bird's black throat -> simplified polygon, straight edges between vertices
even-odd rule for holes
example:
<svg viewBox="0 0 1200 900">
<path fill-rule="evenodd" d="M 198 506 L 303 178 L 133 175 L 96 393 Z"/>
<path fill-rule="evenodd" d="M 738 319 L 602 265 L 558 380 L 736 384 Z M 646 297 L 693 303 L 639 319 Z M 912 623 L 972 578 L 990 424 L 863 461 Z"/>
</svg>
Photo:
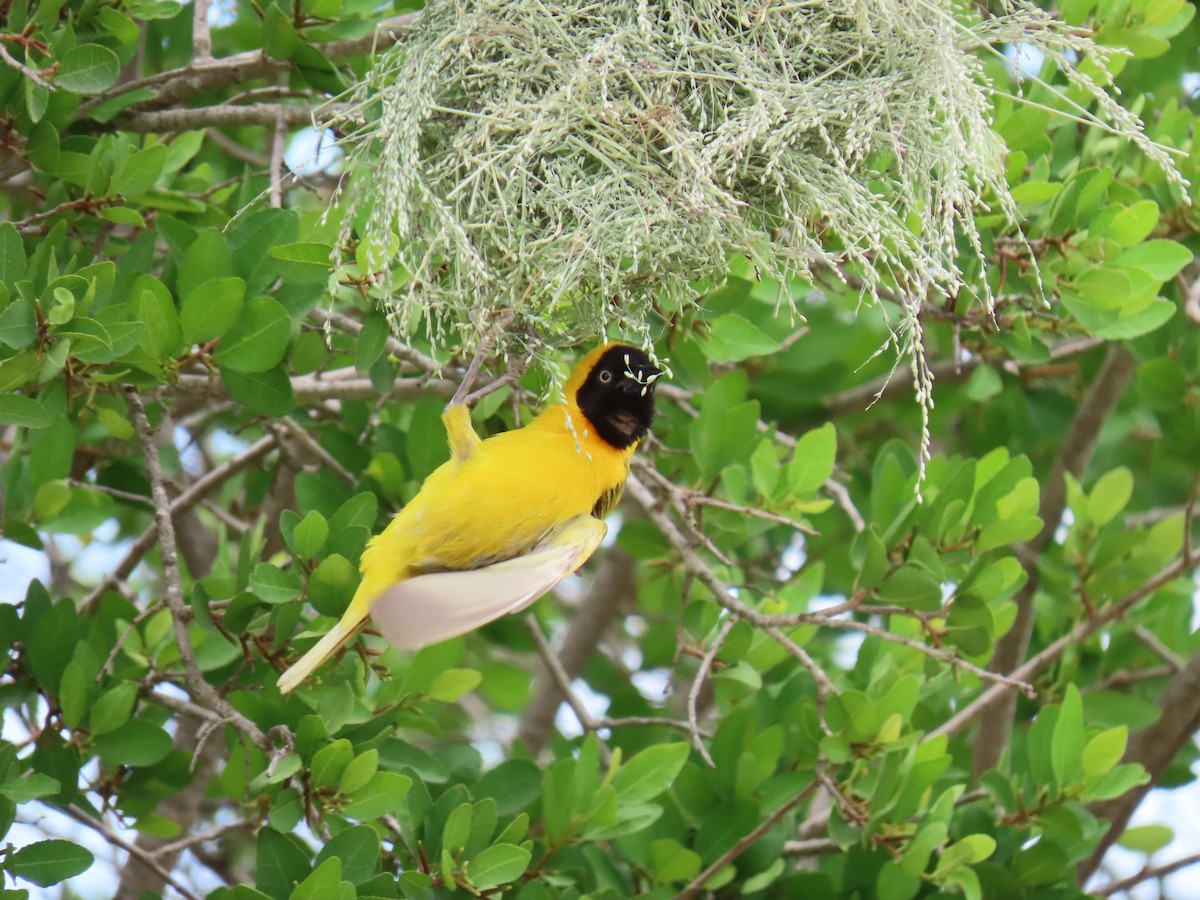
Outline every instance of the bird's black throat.
<svg viewBox="0 0 1200 900">
<path fill-rule="evenodd" d="M 594 432 L 605 442 L 618 449 L 626 449 L 640 441 L 650 429 L 654 415 L 654 384 L 661 372 L 641 349 L 627 345 L 614 345 L 601 356 L 576 394 L 576 402 Z"/>
</svg>

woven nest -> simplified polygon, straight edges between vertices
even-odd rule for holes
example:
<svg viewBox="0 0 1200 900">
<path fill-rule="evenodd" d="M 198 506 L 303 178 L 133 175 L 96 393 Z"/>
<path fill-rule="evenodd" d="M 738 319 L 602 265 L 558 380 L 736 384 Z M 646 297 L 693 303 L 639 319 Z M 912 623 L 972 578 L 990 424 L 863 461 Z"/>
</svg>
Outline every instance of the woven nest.
<svg viewBox="0 0 1200 900">
<path fill-rule="evenodd" d="M 510 307 L 542 344 L 553 347 L 593 339 L 613 326 L 645 334 L 655 312 L 673 314 L 725 279 L 732 257 L 745 253 L 761 273 L 784 283 L 819 269 L 853 273 L 866 284 L 868 297 L 884 286 L 914 298 L 895 326 L 897 348 L 920 357 L 919 304 L 930 292 L 955 293 L 965 286 L 957 261 L 958 240 L 981 253 L 971 213 L 985 205 L 1014 214 L 1002 168 L 1003 148 L 989 126 L 987 92 L 978 55 L 1007 42 L 1032 41 L 1057 60 L 1095 48 L 1039 11 L 1025 6 L 972 23 L 949 0 L 836 0 L 797 2 L 691 0 L 567 2 L 528 0 L 432 0 L 413 31 L 382 58 L 358 90 L 355 109 L 364 125 L 351 139 L 353 172 L 347 230 L 364 238 L 368 265 L 382 271 L 394 328 L 406 335 L 423 322 L 438 343 L 472 339 L 482 314 Z"/>
</svg>

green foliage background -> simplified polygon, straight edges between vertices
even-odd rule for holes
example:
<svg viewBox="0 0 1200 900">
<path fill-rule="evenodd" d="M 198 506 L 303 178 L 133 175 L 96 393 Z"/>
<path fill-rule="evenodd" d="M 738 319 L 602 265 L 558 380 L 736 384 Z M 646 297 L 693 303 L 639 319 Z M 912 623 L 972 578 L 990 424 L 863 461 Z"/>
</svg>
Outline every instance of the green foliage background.
<svg viewBox="0 0 1200 900">
<path fill-rule="evenodd" d="M 0 751 L 0 863 L 14 896 L 103 868 L 62 823 L 94 831 L 123 863 L 119 892 L 221 898 L 632 897 L 1074 897 L 1149 786 L 1191 781 L 1192 731 L 1200 711 L 1191 524 L 1200 447 L 1200 310 L 1195 209 L 1134 146 L 1061 115 L 1062 98 L 986 59 L 994 117 L 1027 244 L 998 215 L 979 210 L 986 279 L 997 302 L 994 319 L 967 296 L 925 306 L 920 319 L 936 379 L 932 460 L 916 501 L 921 411 L 890 359 L 873 357 L 904 297 L 861 309 L 854 279 L 788 284 L 806 326 L 776 315 L 777 287 L 735 260 L 728 281 L 658 327 L 656 350 L 675 371 L 621 510 L 619 536 L 566 592 L 535 607 L 536 634 L 514 618 L 416 654 L 348 652 L 296 696 L 279 696 L 274 677 L 349 601 L 363 545 L 447 455 L 438 415 L 463 370 L 452 349 L 391 338 L 375 285 L 324 214 L 330 185 L 317 176 L 272 186 L 288 133 L 366 69 L 377 9 L 356 0 L 236 5 L 207 47 L 177 2 L 11 2 L 0 35 L 0 444 L 4 539 L 43 552 L 52 574 L 0 609 L 5 719 Z M 1139 114 L 1197 189 L 1195 106 L 1182 77 L 1200 70 L 1200 30 L 1183 0 L 1072 0 L 1058 14 L 1132 54 L 1112 62 L 1123 104 Z M 546 372 L 517 370 L 473 410 L 478 429 L 491 433 L 524 422 L 546 388 Z M 546 730 L 562 697 L 545 671 L 542 632 L 562 647 L 563 665 L 608 704 L 582 709 L 585 729 Z M 1170 840 L 1169 829 L 1136 828 L 1123 841 L 1150 854 Z M 46 839 L 16 844 L 15 822 L 38 821 Z M 72 547 L 113 562 L 101 573 L 73 562 Z M 1030 689 L 1000 683 L 982 670 L 991 661 Z M 174 546 L 153 513 L 171 504 Z M 334 249 L 352 262 L 331 275 Z"/>
</svg>

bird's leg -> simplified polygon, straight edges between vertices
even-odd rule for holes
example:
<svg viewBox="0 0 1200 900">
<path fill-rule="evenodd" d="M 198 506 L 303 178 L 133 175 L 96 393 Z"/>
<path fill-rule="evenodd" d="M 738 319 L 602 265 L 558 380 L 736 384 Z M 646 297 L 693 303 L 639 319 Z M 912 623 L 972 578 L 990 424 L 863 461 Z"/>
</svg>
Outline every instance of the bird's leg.
<svg viewBox="0 0 1200 900">
<path fill-rule="evenodd" d="M 509 324 L 515 316 L 515 311 L 507 309 L 502 311 L 497 315 L 494 325 L 480 340 L 478 349 L 464 376 L 462 381 L 450 401 L 450 406 L 462 404 L 469 393 L 483 363 L 491 351 L 500 330 Z"/>
<path fill-rule="evenodd" d="M 469 408 L 463 404 L 451 402 L 442 412 L 442 420 L 446 429 L 448 444 L 454 459 L 460 462 L 468 460 L 476 451 L 481 442 L 471 423 Z"/>
<path fill-rule="evenodd" d="M 453 456 L 457 461 L 464 461 L 473 455 L 481 443 L 471 423 L 468 409 L 464 402 L 483 364 L 494 344 L 499 330 L 512 321 L 515 314 L 512 310 L 504 310 L 496 319 L 495 326 L 482 337 L 477 351 L 464 376 L 462 381 L 442 414 L 442 420 L 447 432 L 447 440 Z"/>
</svg>

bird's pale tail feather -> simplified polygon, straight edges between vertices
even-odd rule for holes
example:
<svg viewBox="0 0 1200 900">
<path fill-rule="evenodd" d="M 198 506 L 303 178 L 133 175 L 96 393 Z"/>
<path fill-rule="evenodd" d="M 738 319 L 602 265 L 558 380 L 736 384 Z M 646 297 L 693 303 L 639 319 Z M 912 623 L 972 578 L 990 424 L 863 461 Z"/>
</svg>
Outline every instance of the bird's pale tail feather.
<svg viewBox="0 0 1200 900">
<path fill-rule="evenodd" d="M 358 632 L 366 620 L 365 612 L 359 619 L 349 621 L 342 619 L 315 645 L 279 677 L 277 684 L 281 692 L 285 694 L 295 689 L 305 680 L 323 663 Z"/>
</svg>

